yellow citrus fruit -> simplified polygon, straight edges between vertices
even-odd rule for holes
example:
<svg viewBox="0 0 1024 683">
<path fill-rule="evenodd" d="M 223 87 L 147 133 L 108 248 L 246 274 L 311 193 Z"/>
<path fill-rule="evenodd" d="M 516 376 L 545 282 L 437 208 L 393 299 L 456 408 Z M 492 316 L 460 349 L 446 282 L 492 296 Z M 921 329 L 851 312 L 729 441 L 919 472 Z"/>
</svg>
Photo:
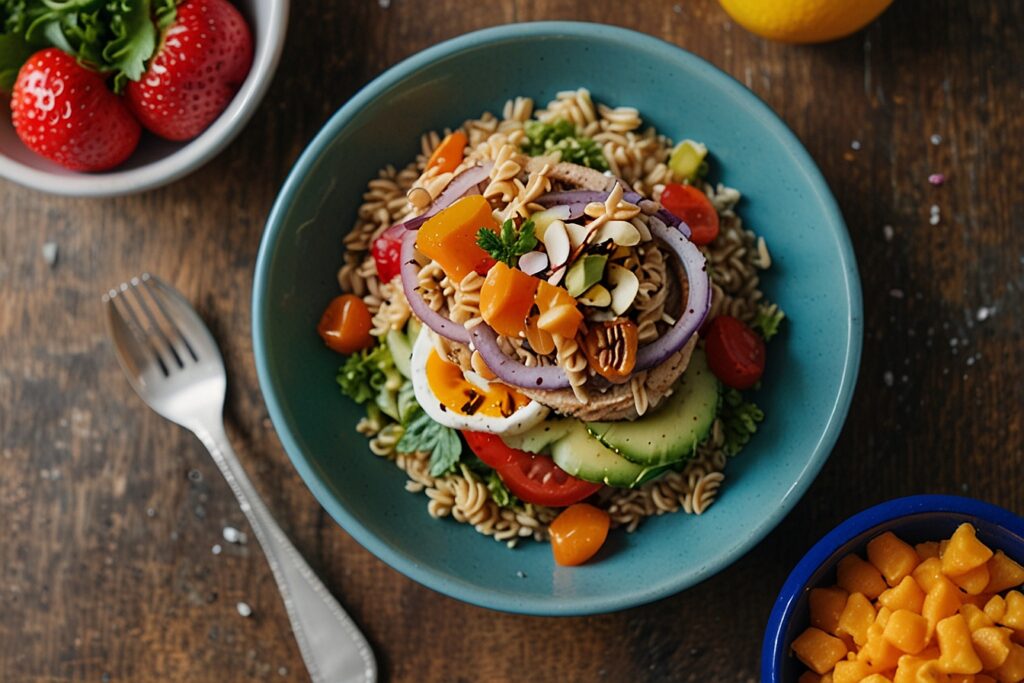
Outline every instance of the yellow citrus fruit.
<svg viewBox="0 0 1024 683">
<path fill-rule="evenodd" d="M 735 21 L 753 33 L 768 39 L 796 43 L 812 43 L 828 41 L 848 35 L 862 28 L 878 16 L 891 4 L 892 0 L 719 0 L 720 4 Z"/>
</svg>

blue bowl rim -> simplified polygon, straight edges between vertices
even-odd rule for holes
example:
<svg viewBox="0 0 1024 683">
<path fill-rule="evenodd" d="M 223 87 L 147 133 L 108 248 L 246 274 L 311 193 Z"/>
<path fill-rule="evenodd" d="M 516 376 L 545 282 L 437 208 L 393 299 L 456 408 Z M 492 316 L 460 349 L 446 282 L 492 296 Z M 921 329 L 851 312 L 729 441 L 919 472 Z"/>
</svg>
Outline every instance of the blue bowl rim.
<svg viewBox="0 0 1024 683">
<path fill-rule="evenodd" d="M 805 493 L 827 459 L 838 438 L 850 406 L 859 368 L 863 335 L 862 293 L 855 257 L 843 217 L 824 177 L 797 137 L 770 107 L 734 78 L 703 59 L 675 45 L 649 35 L 616 26 L 583 22 L 552 21 L 511 24 L 488 28 L 458 36 L 421 51 L 392 66 L 361 89 L 332 116 L 304 150 L 290 172 L 268 216 L 255 267 L 252 304 L 252 335 L 257 375 L 270 418 L 291 461 L 319 503 L 360 544 L 392 568 L 434 591 L 478 606 L 514 613 L 547 616 L 571 616 L 612 612 L 663 599 L 712 576 L 739 559 L 773 530 Z M 806 465 L 775 509 L 757 520 L 744 541 L 707 563 L 698 576 L 682 574 L 655 587 L 632 587 L 617 594 L 566 598 L 529 598 L 487 590 L 450 579 L 443 573 L 421 565 L 411 556 L 379 539 L 346 510 L 307 460 L 283 415 L 263 335 L 271 320 L 267 288 L 274 249 L 284 224 L 283 220 L 304 179 L 324 148 L 358 112 L 371 104 L 377 95 L 436 60 L 477 47 L 509 40 L 566 36 L 604 39 L 625 43 L 683 64 L 688 69 L 719 81 L 731 96 L 745 103 L 792 153 L 807 180 L 819 196 L 832 224 L 839 228 L 835 235 L 850 315 L 845 360 L 832 410 Z"/>
<path fill-rule="evenodd" d="M 959 496 L 927 494 L 910 496 L 887 501 L 866 509 L 843 521 L 818 541 L 803 557 L 789 575 L 779 593 L 769 618 L 762 647 L 762 681 L 769 683 L 781 683 L 780 675 L 788 643 L 782 642 L 798 601 L 812 576 L 825 563 L 848 541 L 879 526 L 895 520 L 923 513 L 953 513 L 983 519 L 1024 537 L 1024 519 L 1005 509 L 980 500 Z"/>
</svg>

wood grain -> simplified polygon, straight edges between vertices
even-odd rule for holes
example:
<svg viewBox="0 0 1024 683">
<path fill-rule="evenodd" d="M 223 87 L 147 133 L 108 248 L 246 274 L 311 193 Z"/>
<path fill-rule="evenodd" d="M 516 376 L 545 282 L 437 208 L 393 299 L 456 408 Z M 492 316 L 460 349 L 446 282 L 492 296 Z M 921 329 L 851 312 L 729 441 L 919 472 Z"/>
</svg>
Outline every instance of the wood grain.
<svg viewBox="0 0 1024 683">
<path fill-rule="evenodd" d="M 185 290 L 220 338 L 231 378 L 228 427 L 255 482 L 298 546 L 367 632 L 389 681 L 756 681 L 760 640 L 774 596 L 793 563 L 825 531 L 856 510 L 890 497 L 921 492 L 967 493 L 1024 513 L 1024 352 L 1024 190 L 1024 118 L 1021 114 L 1024 71 L 1024 5 L 1011 1 L 902 0 L 865 31 L 830 45 L 803 47 L 767 43 L 734 26 L 713 1 L 523 0 L 504 3 L 349 0 L 293 3 L 288 45 L 269 96 L 244 133 L 216 160 L 183 181 L 140 196 L 100 201 L 50 197 L 0 182 L 0 678 L 4 681 L 303 681 L 305 675 L 272 579 L 257 546 L 224 543 L 222 527 L 247 528 L 233 498 L 197 441 L 141 406 L 119 374 L 100 316 L 100 291 L 146 268 Z M 384 68 L 440 40 L 486 25 L 536 19 L 580 19 L 618 24 L 663 37 L 708 59 L 753 89 L 789 123 L 820 165 L 847 218 L 864 280 L 866 339 L 857 395 L 839 446 L 808 494 L 784 523 L 744 560 L 690 591 L 649 606 L 611 615 L 553 620 L 492 613 L 447 599 L 406 580 L 363 550 L 321 512 L 287 460 L 270 426 L 255 379 L 249 330 L 250 282 L 260 231 L 276 191 L 303 146 L 348 96 Z M 59 245 L 59 262 L 49 268 L 40 251 L 49 240 Z M 935 171 L 948 177 L 942 188 L 926 182 Z M 253 606 L 252 618 L 237 615 L 239 600 Z M 930 206 L 939 206 L 941 222 L 929 225 Z"/>
</svg>

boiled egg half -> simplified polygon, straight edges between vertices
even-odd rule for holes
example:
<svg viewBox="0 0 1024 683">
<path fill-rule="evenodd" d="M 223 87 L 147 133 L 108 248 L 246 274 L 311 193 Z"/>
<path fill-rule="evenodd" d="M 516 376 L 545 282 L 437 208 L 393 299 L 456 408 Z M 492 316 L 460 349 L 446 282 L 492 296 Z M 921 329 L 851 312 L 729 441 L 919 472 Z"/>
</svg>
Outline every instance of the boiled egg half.
<svg viewBox="0 0 1024 683">
<path fill-rule="evenodd" d="M 429 331 L 425 325 L 420 332 L 413 347 L 411 362 L 412 383 L 417 402 L 432 419 L 443 425 L 454 429 L 502 434 L 516 434 L 529 429 L 545 419 L 549 413 L 549 408 L 533 400 L 511 387 L 499 382 L 486 380 L 477 373 L 468 371 L 442 357 L 435 348 Z"/>
</svg>

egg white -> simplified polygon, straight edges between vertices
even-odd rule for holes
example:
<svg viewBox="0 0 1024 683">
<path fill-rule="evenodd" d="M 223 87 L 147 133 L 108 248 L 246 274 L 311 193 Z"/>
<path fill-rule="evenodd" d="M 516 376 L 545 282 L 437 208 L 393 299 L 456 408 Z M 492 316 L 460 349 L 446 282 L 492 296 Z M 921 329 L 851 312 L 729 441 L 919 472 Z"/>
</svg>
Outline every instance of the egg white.
<svg viewBox="0 0 1024 683">
<path fill-rule="evenodd" d="M 544 420 L 551 411 L 548 407 L 532 400 L 508 417 L 495 417 L 483 415 L 466 415 L 444 408 L 431 389 L 426 370 L 427 359 L 434 348 L 430 331 L 424 325 L 414 343 L 411 361 L 411 371 L 413 388 L 417 402 L 432 419 L 443 425 L 454 429 L 511 435 L 526 431 Z M 488 382 L 474 372 L 468 380 L 479 386 Z"/>
</svg>

